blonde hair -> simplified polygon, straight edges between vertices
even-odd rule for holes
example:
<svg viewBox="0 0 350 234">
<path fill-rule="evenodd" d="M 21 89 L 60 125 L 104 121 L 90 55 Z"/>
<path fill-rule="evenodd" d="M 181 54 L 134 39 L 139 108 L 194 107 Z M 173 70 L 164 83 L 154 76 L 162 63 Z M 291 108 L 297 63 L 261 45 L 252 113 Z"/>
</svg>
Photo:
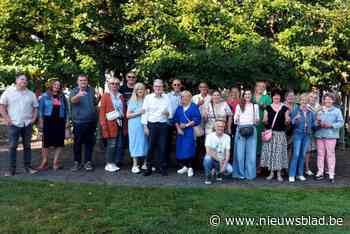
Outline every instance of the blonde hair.
<svg viewBox="0 0 350 234">
<path fill-rule="evenodd" d="M 137 99 L 137 90 L 142 89 L 144 90 L 144 93 L 143 100 L 146 94 L 146 88 L 144 84 L 142 83 L 136 83 L 133 90 L 132 96 L 131 96 L 130 100 L 132 100 L 136 101 Z"/>
<path fill-rule="evenodd" d="M 120 80 L 116 77 L 110 76 L 106 79 L 105 86 L 105 91 L 106 93 L 110 93 L 109 82 L 112 82 L 113 81 L 120 84 Z"/>
<path fill-rule="evenodd" d="M 308 99 L 310 94 L 308 93 L 302 93 L 299 97 L 299 102 L 301 99 L 305 99 L 306 103 L 308 103 Z"/>
</svg>

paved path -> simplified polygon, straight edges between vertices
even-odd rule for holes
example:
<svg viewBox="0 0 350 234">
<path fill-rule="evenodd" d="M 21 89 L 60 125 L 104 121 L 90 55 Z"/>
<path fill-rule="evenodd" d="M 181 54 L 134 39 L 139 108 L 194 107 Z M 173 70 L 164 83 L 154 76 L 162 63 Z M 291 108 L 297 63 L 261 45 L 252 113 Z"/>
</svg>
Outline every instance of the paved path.
<svg viewBox="0 0 350 234">
<path fill-rule="evenodd" d="M 130 158 L 126 156 L 128 163 L 119 172 L 112 174 L 105 172 L 103 168 L 104 160 L 103 152 L 96 151 L 94 155 L 96 167 L 95 172 L 86 172 L 82 170 L 78 172 L 72 172 L 69 170 L 72 165 L 72 149 L 70 144 L 65 149 L 62 155 L 64 167 L 64 169 L 59 171 L 50 170 L 45 172 L 41 172 L 32 176 L 25 174 L 22 165 L 22 150 L 18 154 L 18 173 L 14 178 L 22 180 L 42 180 L 68 182 L 89 183 L 115 185 L 122 185 L 144 187 L 156 186 L 157 187 L 165 186 L 176 187 L 209 187 L 203 183 L 204 179 L 203 172 L 196 172 L 196 176 L 189 178 L 184 175 L 177 175 L 175 167 L 170 170 L 169 176 L 165 177 L 155 173 L 149 177 L 145 177 L 141 174 L 134 175 L 130 171 Z M 350 187 L 350 148 L 346 151 L 337 151 L 336 184 L 330 184 L 328 180 L 320 181 L 316 181 L 311 178 L 304 182 L 298 182 L 291 184 L 286 181 L 282 183 L 275 181 L 267 181 L 263 177 L 259 177 L 255 180 L 251 181 L 239 181 L 231 178 L 227 178 L 222 182 L 211 185 L 209 186 L 224 187 L 257 188 L 300 188 L 341 187 L 345 186 Z M 0 171 L 2 177 L 8 166 L 8 159 L 6 145 L 0 145 Z M 40 142 L 33 144 L 33 165 L 39 165 L 40 159 Z M 311 163 L 315 172 L 315 157 Z"/>
</svg>

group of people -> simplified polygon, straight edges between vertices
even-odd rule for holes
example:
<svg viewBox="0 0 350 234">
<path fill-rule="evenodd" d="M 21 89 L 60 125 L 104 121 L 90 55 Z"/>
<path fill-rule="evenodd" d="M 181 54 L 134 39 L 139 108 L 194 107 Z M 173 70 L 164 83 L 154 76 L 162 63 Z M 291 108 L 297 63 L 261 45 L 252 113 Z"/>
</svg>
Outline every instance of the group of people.
<svg viewBox="0 0 350 234">
<path fill-rule="evenodd" d="M 10 166 L 6 176 L 13 176 L 16 172 L 16 154 L 19 138 L 22 138 L 24 153 L 24 169 L 31 174 L 49 169 L 49 148 L 55 147 L 52 169 L 57 170 L 61 169 L 60 156 L 68 129 L 73 129 L 73 137 L 74 164 L 71 170 L 76 171 L 83 169 L 90 171 L 94 170 L 93 159 L 93 150 L 96 139 L 96 128 L 104 140 L 105 146 L 105 171 L 113 173 L 120 170 L 123 164 L 126 145 L 133 161 L 131 172 L 137 174 L 142 172 L 145 177 L 157 172 L 164 176 L 168 174 L 169 157 L 171 153 L 173 137 L 176 136 L 176 157 L 179 167 L 178 174 L 185 174 L 189 177 L 194 176 L 194 169 L 204 168 L 205 184 L 210 184 L 215 180 L 221 181 L 224 176 L 230 175 L 240 180 L 252 180 L 264 170 L 268 170 L 267 181 L 276 177 L 278 181 L 283 182 L 283 172 L 287 172 L 289 182 L 295 182 L 295 178 L 305 182 L 306 176 L 314 176 L 318 180 L 324 179 L 326 173 L 333 184 L 335 180 L 335 148 L 340 129 L 344 124 L 342 113 L 335 105 L 335 94 L 325 92 L 320 102 L 317 92 L 303 93 L 297 98 L 292 90 L 284 94 L 278 88 L 271 90 L 271 96 L 267 95 L 265 82 L 257 82 L 253 91 L 247 89 L 242 91 L 235 87 L 229 90 L 228 97 L 224 97 L 222 92 L 218 90 L 210 92 L 207 84 L 203 82 L 199 84 L 199 93 L 193 96 L 189 90 L 183 90 L 182 80 L 174 79 L 171 84 L 172 92 L 165 93 L 163 80 L 156 79 L 153 83 L 153 91 L 149 92 L 144 84 L 138 83 L 135 72 L 128 72 L 122 86 L 120 79 L 112 76 L 107 79 L 106 90 L 99 96 L 90 85 L 86 75 L 78 75 L 77 84 L 66 97 L 62 90 L 62 85 L 58 79 L 49 80 L 47 91 L 38 98 L 27 87 L 27 77 L 23 74 L 17 75 L 15 86 L 11 86 L 0 97 L 0 112 L 8 126 Z M 31 146 L 32 126 L 36 123 L 43 131 L 42 158 L 41 164 L 35 168 L 31 166 Z M 317 171 L 315 175 L 310 169 L 309 161 L 313 151 L 317 151 Z M 84 154 L 82 158 L 82 147 Z"/>
</svg>

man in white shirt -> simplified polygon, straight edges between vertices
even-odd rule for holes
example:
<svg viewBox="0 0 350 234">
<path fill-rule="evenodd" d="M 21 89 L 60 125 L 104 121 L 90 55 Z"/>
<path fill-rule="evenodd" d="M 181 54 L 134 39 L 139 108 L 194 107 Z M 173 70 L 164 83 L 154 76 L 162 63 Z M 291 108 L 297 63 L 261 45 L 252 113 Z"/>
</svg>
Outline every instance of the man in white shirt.
<svg viewBox="0 0 350 234">
<path fill-rule="evenodd" d="M 9 150 L 10 166 L 9 170 L 4 176 L 13 176 L 16 172 L 16 167 L 17 149 L 19 137 L 23 138 L 22 139 L 24 155 L 24 167 L 26 172 L 30 174 L 34 174 L 38 171 L 31 167 L 31 147 L 32 125 L 36 120 L 37 116 L 38 102 L 34 93 L 26 88 L 28 83 L 27 78 L 23 73 L 16 76 L 16 85 L 7 89 L 1 96 L 0 101 L 0 112 L 3 117 L 8 128 L 9 138 Z"/>
<path fill-rule="evenodd" d="M 205 184 L 212 184 L 211 177 L 214 171 L 216 173 L 218 182 L 222 180 L 222 174 L 231 174 L 233 170 L 231 164 L 229 163 L 230 155 L 230 136 L 224 133 L 226 122 L 219 120 L 215 122 L 215 131 L 207 135 L 205 142 L 206 154 L 204 158 L 203 163 L 206 178 L 205 180 Z"/>
<path fill-rule="evenodd" d="M 147 169 L 144 174 L 144 176 L 148 176 L 152 174 L 152 166 L 157 164 L 157 166 L 163 176 L 167 176 L 167 163 L 166 150 L 167 144 L 168 126 L 168 122 L 172 117 L 172 111 L 170 102 L 168 96 L 164 92 L 164 85 L 162 80 L 156 79 L 153 84 L 154 92 L 146 96 L 143 104 L 142 108 L 145 112 L 141 118 L 141 122 L 144 126 L 145 134 L 149 136 L 149 148 L 147 156 Z M 156 153 L 158 157 L 155 164 L 154 157 Z"/>
</svg>

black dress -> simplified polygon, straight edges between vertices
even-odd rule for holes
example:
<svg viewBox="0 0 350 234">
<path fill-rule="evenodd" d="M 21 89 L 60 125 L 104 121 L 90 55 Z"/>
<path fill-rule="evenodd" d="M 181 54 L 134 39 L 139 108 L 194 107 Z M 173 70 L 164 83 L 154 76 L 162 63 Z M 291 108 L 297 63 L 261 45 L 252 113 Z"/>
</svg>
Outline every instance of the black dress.
<svg viewBox="0 0 350 234">
<path fill-rule="evenodd" d="M 64 146 L 65 134 L 65 118 L 60 118 L 59 114 L 60 110 L 60 106 L 65 104 L 59 100 L 61 99 L 57 96 L 53 96 L 53 108 L 51 116 L 44 116 L 43 121 L 43 146 L 44 148 L 53 147 L 62 147 Z"/>
</svg>

